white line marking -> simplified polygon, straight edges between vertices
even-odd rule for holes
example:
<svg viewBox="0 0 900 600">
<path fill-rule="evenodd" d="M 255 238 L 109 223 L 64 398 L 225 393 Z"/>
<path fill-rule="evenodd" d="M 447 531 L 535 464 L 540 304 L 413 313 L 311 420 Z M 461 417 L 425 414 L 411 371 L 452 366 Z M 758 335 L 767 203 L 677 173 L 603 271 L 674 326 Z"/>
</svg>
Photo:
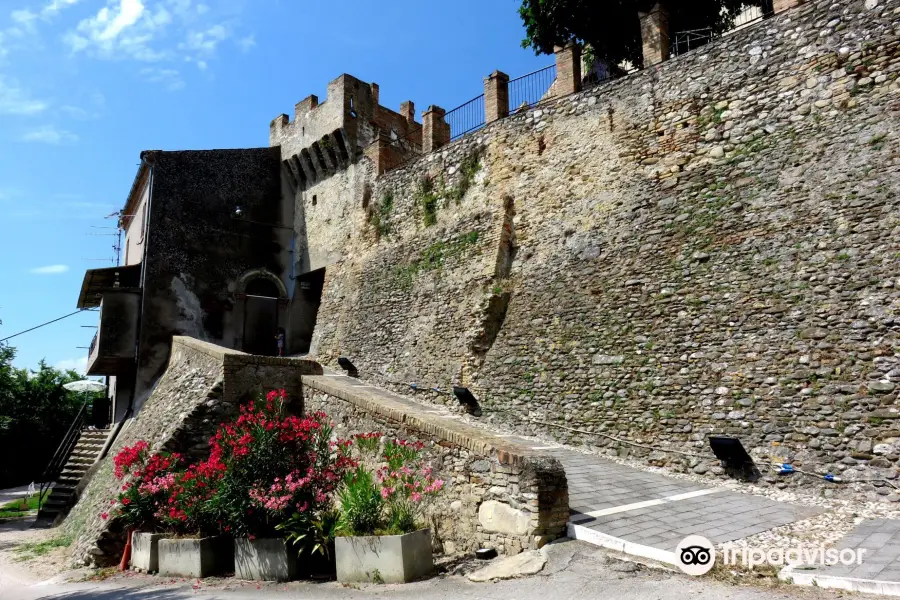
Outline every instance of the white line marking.
<svg viewBox="0 0 900 600">
<path fill-rule="evenodd" d="M 586 527 L 569 523 L 567 529 L 568 538 L 583 540 L 598 546 L 618 551 L 630 555 L 642 557 L 677 566 L 676 557 L 674 553 L 649 546 L 635 543 L 590 529 Z"/>
<path fill-rule="evenodd" d="M 556 447 L 554 446 L 539 446 L 537 447 L 532 447 L 533 450 L 543 450 L 556 449 Z"/>
<path fill-rule="evenodd" d="M 638 509 L 696 497 L 716 493 L 722 491 L 722 488 L 711 488 L 680 494 L 659 499 L 645 501 L 608 508 L 583 514 L 594 518 Z"/>
</svg>

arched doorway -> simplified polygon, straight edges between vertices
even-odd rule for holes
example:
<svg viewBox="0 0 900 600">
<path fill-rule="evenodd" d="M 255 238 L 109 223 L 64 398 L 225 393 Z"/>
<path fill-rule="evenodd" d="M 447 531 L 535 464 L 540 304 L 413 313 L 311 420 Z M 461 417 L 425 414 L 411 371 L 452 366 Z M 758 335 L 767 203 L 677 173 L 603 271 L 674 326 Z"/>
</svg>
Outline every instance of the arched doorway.
<svg viewBox="0 0 900 600">
<path fill-rule="evenodd" d="M 277 354 L 277 345 L 276 336 L 280 327 L 279 318 L 279 299 L 284 297 L 279 285 L 269 276 L 261 275 L 247 279 L 243 290 L 244 302 L 242 349 L 245 352 L 258 355 L 273 356 Z"/>
</svg>

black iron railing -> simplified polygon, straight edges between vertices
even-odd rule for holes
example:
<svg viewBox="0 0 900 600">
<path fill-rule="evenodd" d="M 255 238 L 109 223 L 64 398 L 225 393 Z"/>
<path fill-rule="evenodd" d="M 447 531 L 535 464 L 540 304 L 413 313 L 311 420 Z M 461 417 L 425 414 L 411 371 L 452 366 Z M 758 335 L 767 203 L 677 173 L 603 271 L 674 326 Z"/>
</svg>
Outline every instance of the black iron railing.
<svg viewBox="0 0 900 600">
<path fill-rule="evenodd" d="M 453 109 L 446 113 L 445 120 L 450 126 L 451 141 L 455 139 L 484 126 L 486 117 L 485 112 L 485 101 L 484 94 L 482 94 Z"/>
<path fill-rule="evenodd" d="M 39 498 L 39 507 L 43 502 L 45 493 L 61 473 L 69 457 L 76 446 L 82 430 L 84 429 L 87 417 L 87 408 L 92 400 L 87 400 L 82 406 L 64 438 L 41 477 L 41 484 Z"/>
<path fill-rule="evenodd" d="M 690 51 L 705 45 L 715 38 L 714 31 L 710 28 L 702 28 L 704 29 L 690 30 L 677 32 L 672 38 L 670 51 L 671 55 L 676 56 Z"/>
<path fill-rule="evenodd" d="M 519 110 L 531 107 L 544 99 L 556 79 L 556 65 L 554 64 L 525 75 L 512 79 L 508 83 L 509 111 L 511 115 Z"/>
<path fill-rule="evenodd" d="M 97 331 L 93 337 L 91 342 L 89 346 L 89 350 L 88 357 L 90 358 L 93 354 L 98 342 L 99 330 Z"/>
</svg>

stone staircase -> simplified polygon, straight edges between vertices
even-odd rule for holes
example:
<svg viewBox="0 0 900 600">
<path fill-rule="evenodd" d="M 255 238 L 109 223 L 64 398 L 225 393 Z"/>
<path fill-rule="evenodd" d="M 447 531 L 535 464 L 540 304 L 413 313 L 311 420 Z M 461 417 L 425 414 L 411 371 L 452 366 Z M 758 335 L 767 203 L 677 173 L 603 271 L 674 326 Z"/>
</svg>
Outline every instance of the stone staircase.
<svg viewBox="0 0 900 600">
<path fill-rule="evenodd" d="M 83 429 L 75 446 L 65 463 L 38 515 L 35 526 L 44 527 L 50 527 L 57 523 L 60 516 L 65 516 L 76 500 L 75 493 L 77 486 L 87 471 L 96 461 L 110 433 L 110 429 Z"/>
</svg>

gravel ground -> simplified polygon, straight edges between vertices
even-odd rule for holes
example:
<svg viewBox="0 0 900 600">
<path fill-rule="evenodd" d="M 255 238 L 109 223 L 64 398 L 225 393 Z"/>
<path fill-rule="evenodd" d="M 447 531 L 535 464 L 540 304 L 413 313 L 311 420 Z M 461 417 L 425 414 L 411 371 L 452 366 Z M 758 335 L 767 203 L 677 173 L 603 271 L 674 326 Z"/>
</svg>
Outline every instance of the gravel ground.
<svg viewBox="0 0 900 600">
<path fill-rule="evenodd" d="M 68 570 L 68 548 L 63 546 L 53 548 L 40 556 L 24 550 L 23 545 L 33 544 L 61 538 L 59 530 L 45 529 L 30 529 L 35 517 L 24 519 L 10 520 L 0 524 L 0 582 L 7 580 L 24 581 L 45 580 Z M 0 599 L 5 600 L 1 592 Z"/>
</svg>

